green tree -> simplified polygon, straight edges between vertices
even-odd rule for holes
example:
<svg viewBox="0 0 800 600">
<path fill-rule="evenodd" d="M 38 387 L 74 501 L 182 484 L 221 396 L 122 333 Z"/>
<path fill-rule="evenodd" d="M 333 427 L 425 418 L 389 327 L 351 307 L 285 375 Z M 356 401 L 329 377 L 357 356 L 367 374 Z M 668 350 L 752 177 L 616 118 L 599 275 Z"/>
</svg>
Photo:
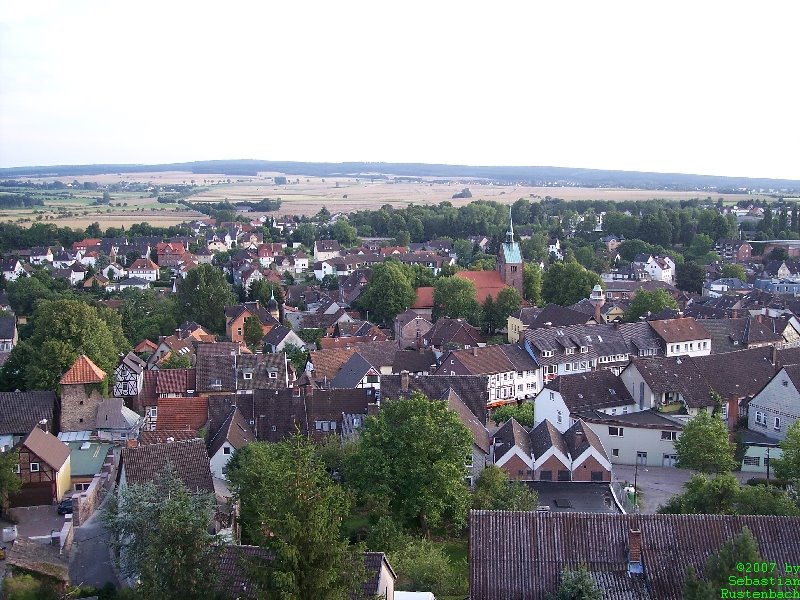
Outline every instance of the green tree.
<svg viewBox="0 0 800 600">
<path fill-rule="evenodd" d="M 404 265 L 407 269 L 408 274 L 414 288 L 415 289 L 423 286 L 428 287 L 434 285 L 434 277 L 430 268 L 420 264 L 416 264 L 412 265 Z"/>
<path fill-rule="evenodd" d="M 398 522 L 410 526 L 418 526 L 426 533 L 448 520 L 458 527 L 465 525 L 469 500 L 469 492 L 464 480 L 466 463 L 471 455 L 472 439 L 468 430 L 460 421 L 456 413 L 449 410 L 444 401 L 430 400 L 416 391 L 408 398 L 387 401 L 377 416 L 368 417 L 362 426 L 359 450 L 348 468 L 347 477 L 362 496 L 376 506 L 385 506 Z"/>
<path fill-rule="evenodd" d="M 305 368 L 308 358 L 308 351 L 304 348 L 290 343 L 286 343 L 283 348 L 283 350 L 299 377 Z"/>
<path fill-rule="evenodd" d="M 800 480 L 800 420 L 796 420 L 789 428 L 785 439 L 780 442 L 780 447 L 783 453 L 781 457 L 772 460 L 776 476 L 781 479 L 788 480 Z"/>
<path fill-rule="evenodd" d="M 701 410 L 698 415 L 690 420 L 674 445 L 677 456 L 676 467 L 694 469 L 704 473 L 716 473 L 729 471 L 735 467 L 734 452 L 734 446 L 730 440 L 729 433 L 725 424 L 720 417 Z"/>
<path fill-rule="evenodd" d="M 176 304 L 174 298 L 161 296 L 154 290 L 141 290 L 134 288 L 129 288 L 122 291 L 121 295 L 123 301 L 118 310 L 121 320 L 122 330 L 127 339 L 135 345 L 144 339 L 157 340 L 159 336 L 171 335 L 177 327 L 176 312 Z"/>
<path fill-rule="evenodd" d="M 693 262 L 685 262 L 687 263 L 677 265 L 676 282 L 676 287 L 684 291 L 698 293 L 702 293 L 702 289 L 705 278 L 705 271 L 703 267 Z"/>
<path fill-rule="evenodd" d="M 536 509 L 538 505 L 538 494 L 523 483 L 511 481 L 504 470 L 494 465 L 490 465 L 481 471 L 476 483 L 472 505 L 474 509 L 496 510 L 531 511 Z"/>
<path fill-rule="evenodd" d="M 473 323 L 479 320 L 480 306 L 475 298 L 475 286 L 473 282 L 462 277 L 455 276 L 438 279 L 434 285 L 434 299 L 433 316 L 435 320 L 441 317 L 464 318 Z"/>
<path fill-rule="evenodd" d="M 264 335 L 261 322 L 258 316 L 253 315 L 245 319 L 243 329 L 243 337 L 246 345 L 253 353 L 262 348 L 261 340 L 263 339 Z"/>
<path fill-rule="evenodd" d="M 718 552 L 711 554 L 706 561 L 703 571 L 703 577 L 699 578 L 693 566 L 688 567 L 684 585 L 684 600 L 712 600 L 720 597 L 720 590 L 729 588 L 729 578 L 733 575 L 738 575 L 737 564 L 742 563 L 762 563 L 763 559 L 758 550 L 758 544 L 749 529 L 745 526 L 737 536 L 723 543 Z M 777 589 L 773 586 L 761 586 L 756 584 L 747 588 L 751 592 L 767 592 L 772 589 Z M 758 579 L 770 579 L 760 577 L 757 573 L 753 576 Z"/>
<path fill-rule="evenodd" d="M 154 483 L 122 487 L 118 495 L 111 495 L 103 519 L 111 535 L 111 544 L 119 553 L 119 566 L 125 575 L 135 575 L 139 581 L 137 589 L 144 597 L 158 600 L 203 599 L 209 597 L 209 589 L 213 589 L 216 579 L 213 538 L 207 531 L 214 514 L 215 502 L 213 494 L 189 492 L 172 467 L 168 467 Z"/>
<path fill-rule="evenodd" d="M 34 311 L 36 302 L 45 299 L 51 299 L 57 295 L 37 277 L 23 277 L 7 283 L 7 291 L 10 305 L 17 314 L 26 315 L 31 315 Z"/>
<path fill-rule="evenodd" d="M 204 264 L 190 270 L 185 278 L 179 279 L 177 287 L 177 308 L 179 316 L 179 321 L 194 321 L 216 333 L 224 333 L 225 327 L 224 306 L 234 304 L 235 299 L 230 287 L 221 270 L 211 265 Z"/>
<path fill-rule="evenodd" d="M 574 570 L 566 568 L 562 571 L 560 584 L 558 592 L 555 597 L 556 600 L 602 600 L 603 594 L 589 574 L 585 564 L 581 564 Z"/>
<path fill-rule="evenodd" d="M 649 314 L 655 314 L 667 308 L 678 310 L 678 305 L 674 298 L 665 290 L 661 289 L 650 291 L 639 289 L 625 312 L 625 320 L 628 322 L 636 322 L 641 316 L 645 316 Z"/>
<path fill-rule="evenodd" d="M 119 353 L 128 349 L 117 346 L 113 335 L 105 321 L 100 317 L 97 310 L 79 301 L 71 300 L 45 300 L 38 304 L 32 318 L 33 332 L 30 339 L 30 347 L 36 350 L 30 354 L 30 361 L 25 367 L 25 381 L 28 389 L 49 390 L 56 390 L 60 376 L 69 369 L 80 354 L 85 354 L 99 367 L 108 374 L 112 374 L 116 366 Z"/>
<path fill-rule="evenodd" d="M 406 247 L 410 244 L 411 238 L 410 233 L 406 230 L 399 230 L 396 234 L 394 241 L 394 245 L 399 246 Z"/>
<path fill-rule="evenodd" d="M 602 284 L 600 276 L 587 270 L 575 261 L 567 261 L 551 264 L 544 275 L 542 289 L 542 295 L 545 302 L 568 306 L 578 302 L 583 299 L 588 298 L 594 285 Z"/>
<path fill-rule="evenodd" d="M 190 354 L 179 354 L 171 353 L 166 359 L 159 363 L 159 370 L 184 369 L 192 368 Z"/>
<path fill-rule="evenodd" d="M 307 248 L 312 249 L 317 236 L 317 229 L 312 223 L 301 223 L 297 228 L 292 235 L 293 241 L 302 243 Z"/>
<path fill-rule="evenodd" d="M 6 577 L 3 582 L 4 598 L 7 600 L 58 600 L 61 596 L 53 586 L 28 574 L 15 574 L 14 577 Z"/>
<path fill-rule="evenodd" d="M 399 550 L 390 554 L 389 559 L 398 576 L 396 590 L 418 590 L 423 589 L 433 592 L 437 598 L 447 595 L 457 595 L 461 596 L 466 593 L 465 585 L 459 581 L 451 565 L 450 559 L 441 546 L 436 545 L 428 540 L 415 538 Z"/>
<path fill-rule="evenodd" d="M 333 482 L 312 443 L 300 434 L 278 443 L 252 443 L 237 451 L 229 464 L 228 477 L 237 499 L 241 504 L 241 518 L 243 541 L 264 547 L 274 558 L 254 565 L 251 578 L 258 592 L 277 598 L 315 598 L 335 600 L 346 600 L 351 591 L 360 587 L 365 578 L 360 548 L 341 538 L 341 521 L 349 514 L 350 504 L 344 490 Z"/>
<path fill-rule="evenodd" d="M 414 303 L 416 296 L 412 282 L 407 271 L 400 262 L 391 260 L 373 266 L 370 280 L 356 303 L 364 310 L 368 310 L 375 320 L 386 321 L 392 319 L 398 314 L 405 311 Z"/>
<path fill-rule="evenodd" d="M 495 308 L 498 320 L 501 323 L 498 328 L 505 327 L 508 317 L 512 314 L 520 310 L 522 299 L 519 293 L 515 288 L 509 287 L 504 287 L 497 295 L 495 302 Z"/>
<path fill-rule="evenodd" d="M 19 461 L 19 455 L 18 451 L 11 451 L 0 453 L 0 514 L 2 512 L 9 495 L 18 492 L 21 487 L 21 481 L 20 477 L 16 472 L 16 466 Z"/>
<path fill-rule="evenodd" d="M 481 321 L 483 330 L 485 334 L 493 335 L 495 331 L 503 326 L 503 322 L 500 318 L 493 299 L 491 295 L 488 294 L 481 307 Z"/>
<path fill-rule="evenodd" d="M 344 219 L 338 219 L 331 227 L 331 235 L 340 243 L 342 247 L 351 247 L 357 242 L 357 229 Z"/>
<path fill-rule="evenodd" d="M 651 245 L 639 239 L 633 238 L 635 239 L 627 239 L 616 249 L 622 259 L 631 263 L 638 254 L 651 254 L 653 250 Z"/>
<path fill-rule="evenodd" d="M 742 265 L 729 263 L 722 266 L 721 274 L 723 278 L 737 278 L 742 281 L 746 281 L 746 273 L 745 269 Z"/>
<path fill-rule="evenodd" d="M 251 284 L 248 293 L 248 299 L 251 301 L 258 301 L 262 307 L 266 307 L 273 296 L 280 307 L 284 305 L 285 300 L 282 286 L 279 285 L 265 279 L 261 279 Z"/>
<path fill-rule="evenodd" d="M 533 306 L 540 306 L 542 303 L 542 285 L 543 281 L 541 269 L 537 263 L 525 263 L 523 276 L 524 294 L 526 300 Z"/>
<path fill-rule="evenodd" d="M 520 405 L 512 404 L 507 404 L 494 409 L 491 414 L 491 419 L 500 424 L 504 423 L 512 417 L 520 424 L 527 427 L 533 427 L 534 421 L 534 406 L 532 402 L 524 402 Z"/>
<path fill-rule="evenodd" d="M 458 259 L 458 264 L 464 267 L 468 267 L 471 263 L 473 254 L 474 246 L 470 240 L 462 239 L 458 239 L 453 242 L 453 249 Z"/>
</svg>

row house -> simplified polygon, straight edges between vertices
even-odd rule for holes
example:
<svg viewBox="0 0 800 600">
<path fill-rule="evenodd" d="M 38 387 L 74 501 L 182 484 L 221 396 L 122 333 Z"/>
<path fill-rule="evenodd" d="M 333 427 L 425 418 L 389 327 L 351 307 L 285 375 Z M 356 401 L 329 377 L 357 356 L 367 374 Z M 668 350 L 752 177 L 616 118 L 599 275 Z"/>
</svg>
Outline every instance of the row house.
<svg viewBox="0 0 800 600">
<path fill-rule="evenodd" d="M 455 259 L 449 256 L 445 256 L 429 253 L 408 253 L 400 255 L 400 261 L 404 264 L 413 266 L 420 265 L 430 269 L 434 276 L 438 275 L 444 265 L 451 265 L 455 264 Z"/>
<path fill-rule="evenodd" d="M 159 399 L 166 398 L 190 398 L 196 396 L 196 369 L 190 369 L 149 370 L 144 373 L 142 389 L 137 401 L 136 410 L 144 412 L 144 421 L 142 427 L 142 431 L 156 431 L 158 423 L 158 415 Z"/>
<path fill-rule="evenodd" d="M 50 247 L 34 247 L 30 249 L 29 263 L 36 265 L 41 265 L 47 263 L 52 263 L 54 259 L 54 253 Z"/>
<path fill-rule="evenodd" d="M 535 397 L 538 390 L 538 365 L 522 346 L 513 344 L 480 347 L 476 346 L 468 350 L 456 350 L 448 352 L 443 356 L 439 367 L 434 371 L 434 375 L 482 375 L 488 377 L 488 406 L 497 406 Z"/>
<path fill-rule="evenodd" d="M 279 318 L 279 308 L 276 301 L 272 307 L 263 307 L 258 300 L 253 302 L 247 302 L 237 305 L 225 307 L 226 327 L 226 335 L 231 341 L 241 345 L 244 345 L 244 328 L 246 319 L 252 317 L 257 317 L 261 324 L 263 335 L 267 335 L 273 327 L 280 325 Z"/>
<path fill-rule="evenodd" d="M 217 343 L 202 343 L 197 345 L 196 360 L 197 392 L 207 395 L 232 394 L 243 395 L 253 394 L 257 390 L 278 390 L 288 388 L 293 378 L 285 354 L 254 354 L 243 351 L 237 343 L 219 342 Z"/>
<path fill-rule="evenodd" d="M 746 241 L 742 240 L 720 239 L 715 242 L 715 251 L 724 262 L 746 262 L 750 260 L 752 256 L 752 246 Z"/>
<path fill-rule="evenodd" d="M 397 342 L 400 349 L 411 347 L 419 349 L 423 346 L 423 338 L 433 327 L 432 320 L 425 316 L 410 309 L 394 317 L 394 338 Z"/>
<path fill-rule="evenodd" d="M 26 272 L 20 260 L 14 257 L 9 258 L 3 258 L 0 262 L 0 267 L 3 276 L 6 281 L 16 281 L 20 276 L 25 276 Z"/>
<path fill-rule="evenodd" d="M 648 272 L 651 280 L 658 281 L 662 281 L 670 284 L 674 284 L 676 271 L 676 266 L 673 260 L 667 256 L 658 256 L 643 254 L 639 254 L 634 259 L 632 266 L 642 268 Z"/>
<path fill-rule="evenodd" d="M 473 326 L 463 319 L 455 319 L 443 317 L 435 322 L 428 332 L 423 335 L 422 339 L 424 347 L 430 347 L 442 352 L 455 349 L 471 349 L 486 346 L 485 341 L 479 329 Z"/>
<path fill-rule="evenodd" d="M 183 243 L 177 242 L 161 242 L 156 245 L 157 262 L 159 267 L 175 267 L 179 265 L 182 260 L 183 255 L 187 252 L 186 248 Z"/>
<path fill-rule="evenodd" d="M 597 435 L 580 420 L 562 433 L 546 419 L 530 431 L 511 418 L 492 437 L 492 463 L 504 470 L 510 479 L 520 481 L 552 481 L 611 482 L 612 467 L 603 444 Z"/>
</svg>

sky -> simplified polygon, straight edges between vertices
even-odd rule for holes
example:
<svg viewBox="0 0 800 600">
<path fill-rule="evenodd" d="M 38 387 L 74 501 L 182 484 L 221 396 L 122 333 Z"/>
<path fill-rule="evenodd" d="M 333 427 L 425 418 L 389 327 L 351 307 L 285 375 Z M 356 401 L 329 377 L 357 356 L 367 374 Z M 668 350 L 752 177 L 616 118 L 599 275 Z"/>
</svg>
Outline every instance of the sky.
<svg viewBox="0 0 800 600">
<path fill-rule="evenodd" d="M 246 158 L 267 160 L 413 162 L 482 165 L 556 166 L 800 179 L 800 70 L 795 28 L 800 9 L 795 2 L 683 1 L 543 2 L 446 0 L 243 2 L 0 0 L 0 166 L 111 163 L 157 163 Z"/>
</svg>

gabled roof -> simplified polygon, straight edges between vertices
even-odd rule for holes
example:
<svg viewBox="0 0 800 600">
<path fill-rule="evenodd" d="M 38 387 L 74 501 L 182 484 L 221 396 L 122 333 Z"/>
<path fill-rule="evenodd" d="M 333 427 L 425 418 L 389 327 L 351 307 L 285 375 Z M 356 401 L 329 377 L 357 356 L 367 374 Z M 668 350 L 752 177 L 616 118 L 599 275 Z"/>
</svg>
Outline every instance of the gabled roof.
<svg viewBox="0 0 800 600">
<path fill-rule="evenodd" d="M 555 448 L 561 452 L 563 456 L 570 457 L 570 451 L 561 433 L 549 420 L 545 419 L 530 432 L 530 448 L 533 458 L 537 459 L 550 449 Z"/>
<path fill-rule="evenodd" d="M 0 317 L 0 339 L 13 339 L 15 335 L 16 331 L 16 317 L 12 316 L 8 316 L 4 317 Z"/>
<path fill-rule="evenodd" d="M 63 385 L 100 383 L 106 378 L 106 373 L 101 369 L 85 355 L 80 355 L 69 369 L 61 378 L 59 383 Z"/>
<path fill-rule="evenodd" d="M 355 388 L 362 379 L 368 375 L 370 371 L 375 371 L 374 367 L 362 356 L 356 351 L 342 367 L 334 378 L 330 383 L 332 388 L 342 388 L 346 389 Z"/>
<path fill-rule="evenodd" d="M 144 484 L 153 482 L 165 471 L 167 463 L 170 463 L 186 487 L 192 492 L 199 491 L 213 493 L 214 489 L 209 459 L 204 441 L 199 439 L 159 444 L 154 444 L 122 449 L 122 467 L 125 471 L 127 485 Z"/>
<path fill-rule="evenodd" d="M 211 438 L 210 436 L 208 453 L 211 458 L 216 454 L 223 445 L 227 442 L 237 451 L 249 443 L 256 441 L 255 435 L 252 429 L 244 418 L 242 414 L 236 406 L 232 406 L 228 416 Z"/>
<path fill-rule="evenodd" d="M 667 343 L 676 343 L 680 342 L 701 340 L 710 338 L 710 334 L 704 329 L 700 323 L 693 318 L 689 317 L 665 320 L 661 321 L 650 321 L 649 324 L 658 335 Z"/>
<path fill-rule="evenodd" d="M 392 366 L 397 348 L 397 342 L 388 340 L 362 343 L 355 343 L 348 348 L 337 348 L 318 350 L 310 353 L 310 360 L 314 367 L 313 378 L 318 381 L 326 378 L 330 380 L 335 378 L 342 366 L 357 352 L 371 365 L 378 369 Z"/>
<path fill-rule="evenodd" d="M 132 352 L 128 352 L 122 359 L 118 367 L 123 367 L 132 373 L 141 374 L 146 367 L 146 362 Z"/>
<path fill-rule="evenodd" d="M 147 445 L 167 443 L 170 437 L 172 441 L 185 441 L 194 439 L 198 439 L 197 431 L 187 430 L 161 430 L 159 431 L 141 431 L 139 438 L 140 445 Z"/>
<path fill-rule="evenodd" d="M 132 263 L 128 269 L 129 270 L 140 270 L 159 271 L 159 267 L 149 258 L 139 258 Z"/>
<path fill-rule="evenodd" d="M 455 276 L 472 281 L 475 287 L 475 299 L 482 304 L 489 295 L 495 298 L 501 290 L 508 286 L 504 283 L 500 274 L 498 271 L 458 271 Z"/>
<path fill-rule="evenodd" d="M 584 373 L 558 377 L 547 384 L 545 388 L 559 392 L 570 412 L 602 409 L 615 406 L 636 404 L 621 379 L 610 371 L 604 369 Z"/>
<path fill-rule="evenodd" d="M 24 435 L 39 424 L 42 419 L 47 419 L 49 428 L 53 427 L 54 408 L 57 402 L 56 393 L 49 391 L 35 391 L 33 392 L 0 392 L 0 435 Z"/>
<path fill-rule="evenodd" d="M 493 436 L 494 449 L 496 460 L 504 456 L 515 447 L 519 449 L 524 456 L 531 456 L 531 437 L 529 431 L 512 417 L 501 426 Z"/>
<path fill-rule="evenodd" d="M 440 347 L 447 344 L 458 342 L 462 339 L 473 343 L 467 345 L 476 345 L 484 342 L 479 330 L 463 319 L 455 319 L 443 317 L 436 321 L 431 329 L 423 335 L 424 338 L 429 345 Z"/>
<path fill-rule="evenodd" d="M 657 409 L 648 409 L 641 411 L 636 411 L 625 414 L 611 415 L 598 411 L 585 411 L 571 415 L 575 418 L 579 418 L 587 423 L 592 423 L 649 429 L 653 429 L 674 430 L 679 431 L 683 429 L 684 425 L 683 421 L 677 418 L 672 418 L 663 414 L 659 413 Z"/>
<path fill-rule="evenodd" d="M 571 458 L 574 460 L 583 454 L 588 448 L 593 448 L 603 457 L 608 459 L 607 455 L 601 441 L 595 432 L 590 428 L 585 426 L 582 420 L 578 419 L 563 435 L 563 439 L 570 453 Z"/>
<path fill-rule="evenodd" d="M 411 373 L 421 372 L 422 373 L 427 373 L 436 366 L 436 356 L 432 350 L 415 351 L 411 350 L 398 350 L 395 354 L 391 372 L 398 374 L 405 370 Z"/>
<path fill-rule="evenodd" d="M 452 388 L 448 388 L 444 398 L 447 402 L 448 408 L 457 413 L 461 421 L 470 431 L 472 435 L 474 445 L 481 449 L 484 453 L 489 454 L 490 450 L 490 443 L 488 430 L 485 425 L 475 415 L 467 406 L 456 392 Z"/>
<path fill-rule="evenodd" d="M 430 398 L 444 398 L 448 391 L 452 389 L 476 417 L 480 423 L 486 423 L 488 394 L 488 377 L 481 375 L 424 375 L 416 376 L 412 374 L 408 374 L 408 389 L 403 389 L 403 374 L 395 375 L 381 375 L 381 399 L 393 399 L 410 396 L 411 392 L 418 391 Z"/>
<path fill-rule="evenodd" d="M 60 470 L 70 455 L 70 451 L 67 445 L 51 434 L 44 431 L 38 427 L 34 427 L 23 440 L 21 440 L 17 447 L 23 446 L 32 452 L 51 467 L 56 470 Z"/>
<path fill-rule="evenodd" d="M 128 429 L 134 426 L 141 418 L 138 414 L 125 406 L 122 398 L 112 397 L 103 399 L 97 407 L 96 420 L 96 429 Z"/>
<path fill-rule="evenodd" d="M 208 398 L 204 396 L 196 396 L 192 397 L 164 397 L 157 400 L 158 414 L 156 425 L 156 430 L 184 430 L 197 431 L 203 428 L 208 421 Z"/>
</svg>

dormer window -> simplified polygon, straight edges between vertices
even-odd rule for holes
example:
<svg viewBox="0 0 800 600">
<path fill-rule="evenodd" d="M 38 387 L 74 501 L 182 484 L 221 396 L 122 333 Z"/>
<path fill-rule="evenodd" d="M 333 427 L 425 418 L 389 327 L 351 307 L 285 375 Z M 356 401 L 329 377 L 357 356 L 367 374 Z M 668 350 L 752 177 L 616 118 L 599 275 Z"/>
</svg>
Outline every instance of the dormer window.
<svg viewBox="0 0 800 600">
<path fill-rule="evenodd" d="M 566 348 L 565 350 L 565 354 L 569 355 L 574 354 L 574 348 Z"/>
<path fill-rule="evenodd" d="M 243 375 L 243 379 L 246 380 L 252 380 L 252 372 L 244 372 Z"/>
<path fill-rule="evenodd" d="M 555 351 L 549 350 L 542 352 L 542 357 L 545 358 L 552 357 Z"/>
<path fill-rule="evenodd" d="M 588 351 L 588 347 L 586 346 L 581 346 L 580 348 L 580 352 L 583 353 L 587 353 Z"/>
</svg>

